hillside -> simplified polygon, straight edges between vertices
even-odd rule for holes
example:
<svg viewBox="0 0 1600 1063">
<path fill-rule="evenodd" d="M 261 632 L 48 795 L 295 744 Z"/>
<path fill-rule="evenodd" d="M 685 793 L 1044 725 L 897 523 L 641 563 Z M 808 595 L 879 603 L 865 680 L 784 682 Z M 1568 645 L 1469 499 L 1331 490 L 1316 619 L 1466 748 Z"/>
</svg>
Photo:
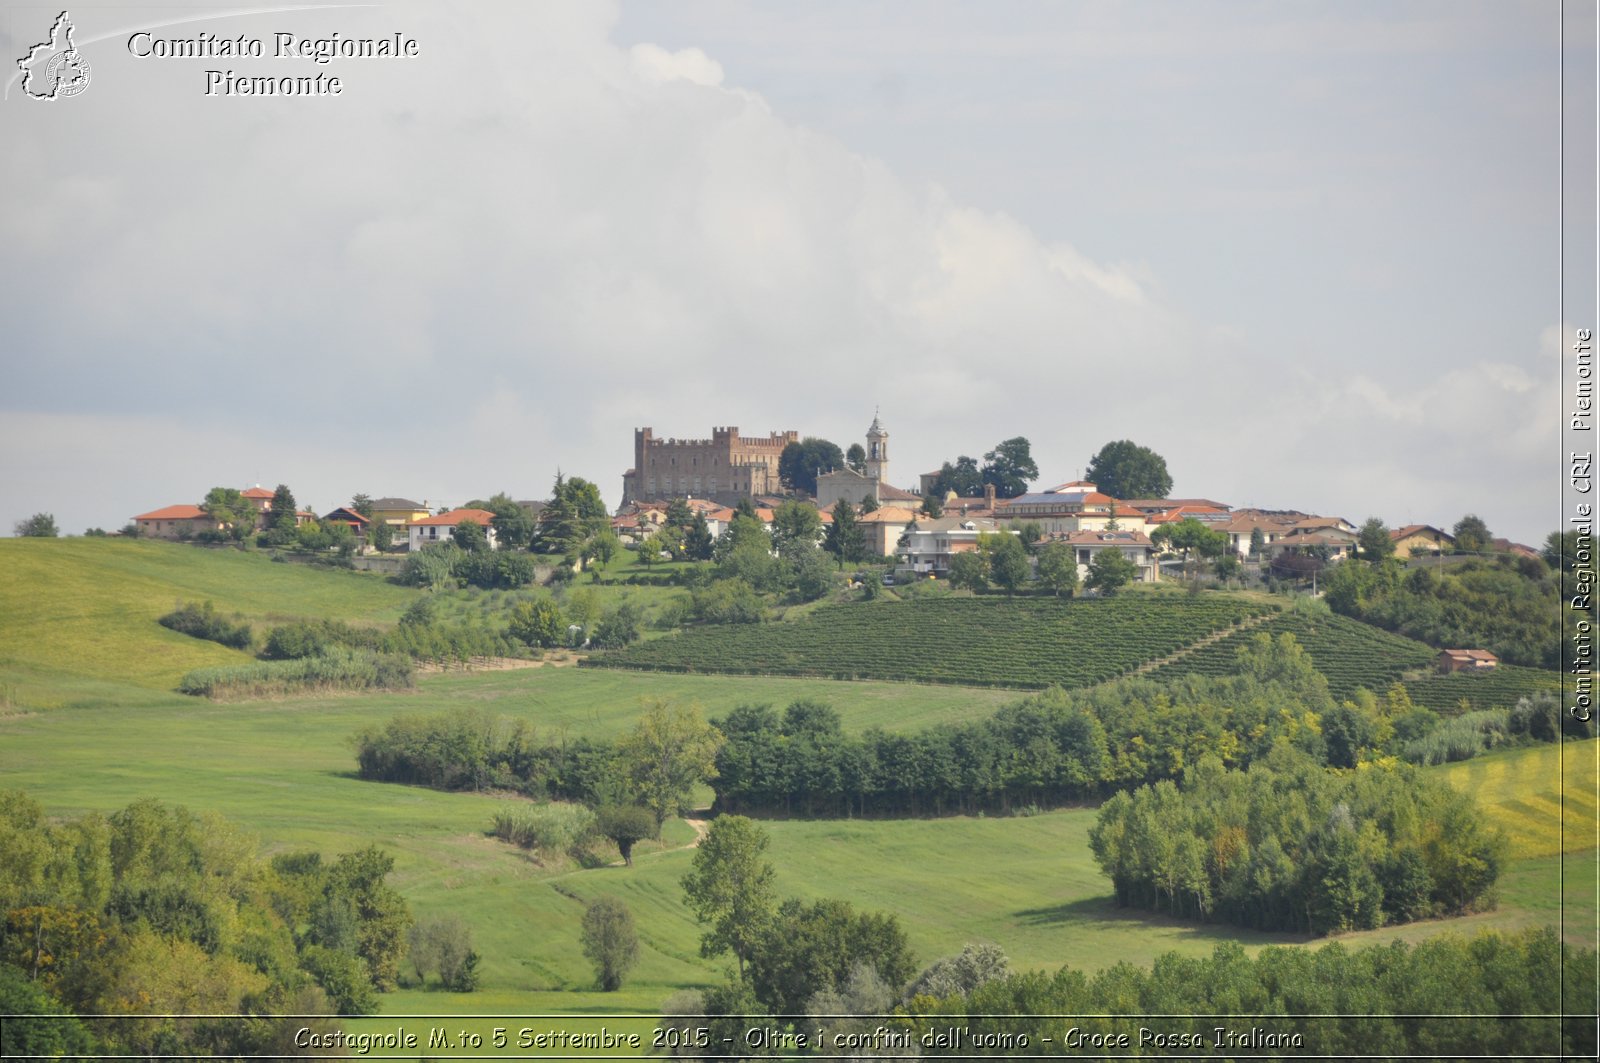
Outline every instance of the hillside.
<svg viewBox="0 0 1600 1063">
<path fill-rule="evenodd" d="M 52 679 L 115 681 L 149 689 L 171 689 L 190 668 L 246 661 L 246 654 L 169 631 L 155 620 L 185 601 L 213 601 L 220 612 L 239 612 L 251 620 L 322 616 L 349 621 L 394 621 L 417 593 L 370 574 L 273 562 L 263 553 L 124 539 L 68 538 L 64 539 L 0 539 L 0 675 L 26 692 Z"/>
<path fill-rule="evenodd" d="M 791 624 L 699 626 L 669 637 L 593 656 L 586 663 L 592 666 L 666 671 L 864 678 L 1033 689 L 1054 685 L 1069 688 L 1089 686 L 1130 673 L 1137 667 L 1275 609 L 1258 598 L 1228 595 L 1185 596 L 1136 594 L 1107 599 L 1062 600 L 1033 598 L 957 597 L 844 605 L 820 609 Z"/>
<path fill-rule="evenodd" d="M 1188 675 L 1223 675 L 1235 672 L 1237 651 L 1260 631 L 1275 636 L 1292 633 L 1328 681 L 1335 697 L 1349 698 L 1360 686 L 1380 694 L 1396 681 L 1403 681 L 1413 701 L 1445 714 L 1460 711 L 1463 699 L 1474 709 L 1509 707 L 1524 695 L 1540 690 L 1560 690 L 1560 674 L 1506 665 L 1487 675 L 1438 675 L 1432 668 L 1439 651 L 1425 644 L 1337 614 L 1288 611 L 1246 631 L 1231 634 L 1151 671 L 1150 678 L 1162 680 Z"/>
<path fill-rule="evenodd" d="M 1417 703 L 1449 715 L 1461 710 L 1463 700 L 1473 709 L 1509 706 L 1531 691 L 1560 689 L 1559 674 L 1507 665 L 1489 675 L 1437 675 L 1432 668 L 1438 651 L 1424 644 L 1330 612 L 1276 611 L 1276 604 L 1244 595 L 1210 594 L 1201 596 L 1143 595 L 1063 601 L 1033 598 L 963 597 L 827 606 L 789 624 L 696 626 L 673 636 L 590 657 L 588 666 L 684 673 L 776 675 L 875 679 L 1025 689 L 1092 686 L 1139 670 L 1154 680 L 1233 674 L 1239 650 L 1258 634 L 1294 634 L 1338 698 L 1350 698 L 1360 686 L 1379 693 L 1401 680 Z"/>
</svg>

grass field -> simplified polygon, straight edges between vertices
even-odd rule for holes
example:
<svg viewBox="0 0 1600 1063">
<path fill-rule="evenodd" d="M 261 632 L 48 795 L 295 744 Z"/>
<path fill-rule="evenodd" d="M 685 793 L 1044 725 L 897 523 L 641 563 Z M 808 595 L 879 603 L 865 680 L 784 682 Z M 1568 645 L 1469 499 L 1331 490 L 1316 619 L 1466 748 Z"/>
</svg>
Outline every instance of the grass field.
<svg viewBox="0 0 1600 1063">
<path fill-rule="evenodd" d="M 392 584 L 378 575 L 271 562 L 267 554 L 138 540 L 72 538 L 64 539 L 0 539 L 0 672 L 13 687 L 12 699 L 30 707 L 58 707 L 49 702 L 72 703 L 52 690 L 51 677 L 114 681 L 155 689 L 172 689 L 185 672 L 201 666 L 240 663 L 249 655 L 161 628 L 154 620 L 183 602 L 212 600 L 225 614 L 237 611 L 254 620 L 323 616 L 349 621 L 394 621 L 419 592 Z"/>
<path fill-rule="evenodd" d="M 165 688 L 190 666 L 235 657 L 232 651 L 172 634 L 152 622 L 178 598 L 205 599 L 256 617 L 326 615 L 357 621 L 390 622 L 417 593 L 365 576 L 272 563 L 263 557 L 151 543 L 70 540 L 43 543 L 0 541 L 0 692 L 10 691 L 11 712 L 0 711 L 0 786 L 26 788 L 55 816 L 116 809 L 141 796 L 220 812 L 259 835 L 264 852 L 309 847 L 331 854 L 375 843 L 396 854 L 395 883 L 419 915 L 458 913 L 472 926 L 483 961 L 483 991 L 468 995 L 404 990 L 383 998 L 386 1012 L 652 1012 L 675 989 L 717 981 L 726 962 L 703 959 L 678 884 L 691 858 L 687 825 L 670 823 L 663 848 L 639 852 L 634 869 L 545 867 L 485 834 L 498 798 L 362 782 L 345 740 L 354 730 L 398 713 L 476 704 L 570 735 L 613 735 L 631 726 L 645 697 L 698 701 L 712 717 L 745 703 L 817 698 L 837 707 L 847 728 L 909 729 L 983 716 L 1019 696 L 1015 691 L 871 682 L 544 668 L 427 676 L 414 694 L 216 703 L 173 695 Z M 1251 948 L 1298 938 L 1184 923 L 1117 909 L 1084 843 L 1095 812 L 1079 809 L 1019 818 L 768 823 L 781 892 L 810 898 L 830 896 L 897 913 L 924 963 L 974 941 L 998 942 L 1021 968 L 1102 967 L 1123 959 L 1140 964 L 1169 949 L 1202 954 L 1222 940 L 1242 940 Z M 1515 859 L 1501 880 L 1501 908 L 1467 918 L 1347 936 L 1353 942 L 1559 922 L 1570 940 L 1593 945 L 1595 742 L 1512 751 L 1435 770 L 1475 795 L 1513 837 Z M 606 892 L 625 898 L 637 917 L 646 954 L 622 993 L 599 994 L 576 945 L 582 902 Z M 1557 822 L 1563 798 L 1569 819 L 1564 849 Z"/>
<path fill-rule="evenodd" d="M 1597 792 L 1597 762 L 1600 758 L 1600 743 L 1591 741 L 1538 746 L 1493 753 L 1435 769 L 1455 787 L 1471 794 L 1492 821 L 1508 834 L 1514 858 L 1551 857 L 1594 850 L 1597 844 Z"/>
</svg>

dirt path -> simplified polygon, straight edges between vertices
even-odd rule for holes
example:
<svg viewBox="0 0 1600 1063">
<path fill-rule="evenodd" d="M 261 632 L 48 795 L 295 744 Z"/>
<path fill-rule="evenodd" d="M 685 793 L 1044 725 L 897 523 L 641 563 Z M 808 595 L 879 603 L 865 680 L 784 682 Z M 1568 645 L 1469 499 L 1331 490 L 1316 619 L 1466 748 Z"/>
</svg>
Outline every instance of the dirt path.
<svg viewBox="0 0 1600 1063">
<path fill-rule="evenodd" d="M 695 838 L 692 842 L 680 848 L 694 849 L 698 847 L 707 835 L 708 829 L 707 819 L 693 818 L 686 816 L 682 820 L 695 831 Z"/>
</svg>

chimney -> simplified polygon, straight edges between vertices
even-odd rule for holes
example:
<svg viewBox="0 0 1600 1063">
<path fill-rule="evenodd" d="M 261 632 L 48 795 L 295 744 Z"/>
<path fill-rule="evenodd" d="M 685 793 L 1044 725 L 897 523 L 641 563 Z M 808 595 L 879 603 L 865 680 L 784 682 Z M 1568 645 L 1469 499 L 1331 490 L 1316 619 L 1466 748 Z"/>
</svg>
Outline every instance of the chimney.
<svg viewBox="0 0 1600 1063">
<path fill-rule="evenodd" d="M 988 482 L 985 486 L 984 494 L 986 505 L 991 511 L 994 508 L 996 499 L 995 485 Z"/>
</svg>

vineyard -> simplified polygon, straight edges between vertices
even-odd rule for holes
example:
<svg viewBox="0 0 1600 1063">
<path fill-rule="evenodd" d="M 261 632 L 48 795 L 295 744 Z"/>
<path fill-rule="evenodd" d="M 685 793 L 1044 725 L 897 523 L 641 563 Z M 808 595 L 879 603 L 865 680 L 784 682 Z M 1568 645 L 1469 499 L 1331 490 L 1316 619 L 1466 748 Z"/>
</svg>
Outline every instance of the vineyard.
<svg viewBox="0 0 1600 1063">
<path fill-rule="evenodd" d="M 1406 672 L 1429 667 L 1438 653 L 1426 645 L 1338 615 L 1309 616 L 1298 612 L 1286 613 L 1248 630 L 1219 640 L 1150 673 L 1151 679 L 1162 680 L 1193 674 L 1213 676 L 1231 674 L 1237 670 L 1237 651 L 1259 632 L 1276 637 L 1284 633 L 1292 633 L 1330 683 L 1331 692 L 1338 698 L 1350 697 L 1359 686 L 1381 693 Z"/>
<path fill-rule="evenodd" d="M 1329 682 L 1331 693 L 1340 699 L 1351 697 L 1360 686 L 1380 694 L 1399 679 L 1415 702 L 1448 716 L 1462 711 L 1461 701 L 1468 701 L 1471 709 L 1510 708 L 1520 697 L 1541 690 L 1560 690 L 1560 676 L 1553 672 L 1503 665 L 1489 674 L 1435 674 L 1432 667 L 1439 651 L 1421 643 L 1339 615 L 1310 616 L 1299 613 L 1284 613 L 1250 629 L 1229 635 L 1148 673 L 1152 679 L 1163 680 L 1186 675 L 1224 676 L 1237 670 L 1237 651 L 1257 633 L 1294 635 Z"/>
<path fill-rule="evenodd" d="M 1521 697 L 1540 691 L 1560 692 L 1561 688 L 1561 674 L 1556 672 L 1503 664 L 1487 674 L 1456 673 L 1445 675 L 1435 675 L 1406 683 L 1408 693 L 1415 703 L 1447 715 L 1465 711 L 1513 707 Z"/>
<path fill-rule="evenodd" d="M 824 608 L 796 623 L 708 626 L 590 657 L 586 665 L 679 672 L 754 674 L 907 681 L 1035 689 L 1053 685 L 1069 688 L 1090 686 L 1126 675 L 1146 661 L 1169 655 L 1209 635 L 1273 610 L 1272 605 L 1240 598 L 1212 595 L 1190 598 L 1134 596 L 1089 600 L 954 598 L 865 603 Z"/>
</svg>

